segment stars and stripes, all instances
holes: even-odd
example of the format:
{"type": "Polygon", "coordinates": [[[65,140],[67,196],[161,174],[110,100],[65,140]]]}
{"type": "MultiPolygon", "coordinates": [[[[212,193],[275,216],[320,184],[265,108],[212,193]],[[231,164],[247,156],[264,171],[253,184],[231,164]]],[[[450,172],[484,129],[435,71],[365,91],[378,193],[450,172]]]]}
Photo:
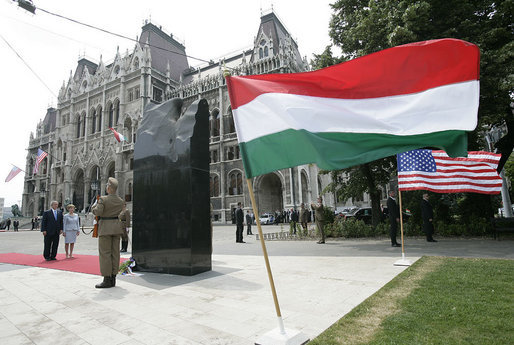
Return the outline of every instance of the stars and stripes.
{"type": "Polygon", "coordinates": [[[13,167],[9,173],[5,180],[5,182],[8,182],[13,179],[16,175],[22,171],[21,169],[16,166],[13,166],[13,167]]]}
{"type": "Polygon", "coordinates": [[[37,174],[38,172],[39,167],[44,158],[48,156],[48,153],[38,148],[38,150],[36,160],[33,171],[34,174],[37,174]]]}
{"type": "Polygon", "coordinates": [[[470,192],[488,194],[497,194],[501,192],[502,180],[496,171],[501,155],[483,151],[470,151],[467,158],[462,157],[452,158],[447,155],[446,152],[439,150],[422,149],[405,152],[398,155],[398,180],[399,190],[427,190],[440,193],[447,193],[470,192]]]}
{"type": "Polygon", "coordinates": [[[114,128],[110,127],[109,128],[113,133],[115,137],[118,142],[125,141],[126,141],[126,139],[121,133],[117,132],[114,128]]]}

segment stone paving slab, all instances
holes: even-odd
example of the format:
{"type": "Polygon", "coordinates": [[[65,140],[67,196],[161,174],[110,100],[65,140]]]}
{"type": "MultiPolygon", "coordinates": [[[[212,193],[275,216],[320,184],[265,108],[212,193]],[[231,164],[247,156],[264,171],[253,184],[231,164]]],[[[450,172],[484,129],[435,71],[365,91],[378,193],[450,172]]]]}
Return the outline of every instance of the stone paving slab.
{"type": "MultiPolygon", "coordinates": [[[[259,243],[252,236],[245,236],[245,244],[235,244],[235,226],[216,226],[214,230],[213,251],[213,270],[191,277],[150,273],[129,277],[119,277],[116,289],[95,289],[94,285],[99,282],[99,276],[33,267],[0,264],[0,344],[185,344],[196,345],[253,344],[258,337],[277,327],[276,316],[259,243]]],[[[386,238],[365,240],[329,240],[326,245],[319,245],[312,241],[275,241],[267,243],[274,277],[285,326],[301,330],[312,339],[406,268],[392,264],[402,256],[397,248],[391,248],[386,238]]],[[[495,241],[487,239],[444,239],[434,244],[410,237],[406,242],[407,257],[413,261],[424,255],[439,255],[473,257],[493,257],[514,259],[514,241],[495,241]]],[[[37,254],[42,252],[42,236],[34,231],[0,233],[0,252],[18,252],[37,254]]],[[[82,235],[77,242],[77,254],[96,254],[96,240],[82,235]]],[[[265,231],[277,231],[278,227],[264,227],[265,231]]]]}

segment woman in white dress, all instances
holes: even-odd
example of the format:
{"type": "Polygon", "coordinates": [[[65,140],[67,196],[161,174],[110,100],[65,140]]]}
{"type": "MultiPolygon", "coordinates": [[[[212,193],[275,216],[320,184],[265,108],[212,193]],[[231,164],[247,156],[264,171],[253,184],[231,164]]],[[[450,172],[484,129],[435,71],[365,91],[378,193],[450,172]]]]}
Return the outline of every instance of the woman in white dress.
{"type": "Polygon", "coordinates": [[[63,220],[63,235],[65,238],[65,246],[66,258],[73,258],[73,253],[74,245],[76,241],[76,238],[79,234],[79,216],[74,213],[76,207],[72,204],[67,205],[68,214],[64,215],[63,220]]]}

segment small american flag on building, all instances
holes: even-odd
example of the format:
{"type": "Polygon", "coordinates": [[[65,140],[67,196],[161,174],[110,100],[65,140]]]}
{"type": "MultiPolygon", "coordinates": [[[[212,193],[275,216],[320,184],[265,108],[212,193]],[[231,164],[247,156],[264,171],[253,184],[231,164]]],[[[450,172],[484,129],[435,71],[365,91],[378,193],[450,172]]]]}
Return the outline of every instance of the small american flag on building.
{"type": "Polygon", "coordinates": [[[34,168],[33,173],[37,175],[38,171],[40,165],[44,158],[48,156],[48,153],[38,148],[38,151],[34,168]]]}
{"type": "Polygon", "coordinates": [[[16,175],[22,171],[21,169],[16,166],[13,166],[13,167],[9,173],[5,180],[5,182],[8,182],[13,179],[16,175]]]}
{"type": "Polygon", "coordinates": [[[501,193],[502,179],[496,171],[501,155],[483,151],[468,151],[468,157],[451,158],[442,150],[419,149],[398,154],[398,185],[400,191],[415,190],[426,190],[439,193],[451,193],[470,192],[488,194],[496,194],[501,193]]]}

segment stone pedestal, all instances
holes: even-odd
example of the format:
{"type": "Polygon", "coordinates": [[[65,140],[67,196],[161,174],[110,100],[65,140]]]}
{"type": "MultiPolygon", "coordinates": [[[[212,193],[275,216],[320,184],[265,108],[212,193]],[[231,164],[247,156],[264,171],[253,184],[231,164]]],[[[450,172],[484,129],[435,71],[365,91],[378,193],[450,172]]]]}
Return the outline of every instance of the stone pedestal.
{"type": "Polygon", "coordinates": [[[182,116],[182,99],[173,99],[159,105],[149,104],[145,109],[134,150],[134,185],[132,253],[140,270],[163,273],[186,275],[192,275],[211,270],[212,238],[212,228],[210,218],[209,177],[209,119],[208,104],[204,99],[194,102],[182,116]]]}

